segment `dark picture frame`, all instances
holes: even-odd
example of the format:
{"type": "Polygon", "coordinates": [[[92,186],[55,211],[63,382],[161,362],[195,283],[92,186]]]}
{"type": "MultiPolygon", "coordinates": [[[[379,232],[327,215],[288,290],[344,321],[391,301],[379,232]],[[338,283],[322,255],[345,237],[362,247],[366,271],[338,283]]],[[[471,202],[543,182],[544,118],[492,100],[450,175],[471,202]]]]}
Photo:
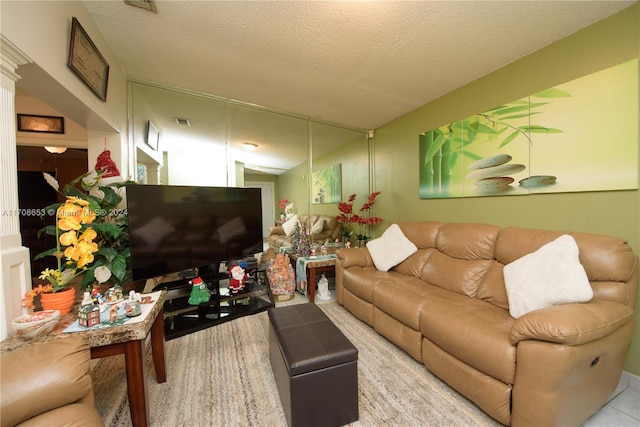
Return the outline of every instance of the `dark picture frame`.
{"type": "Polygon", "coordinates": [[[71,70],[75,72],[80,78],[101,100],[106,102],[109,71],[109,65],[99,51],[79,22],[74,16],[72,21],[68,59],[67,64],[71,70]]]}
{"type": "Polygon", "coordinates": [[[159,137],[160,135],[157,129],[150,120],[147,121],[146,144],[149,145],[154,151],[158,151],[159,145],[159,137]]]}
{"type": "Polygon", "coordinates": [[[17,130],[21,132],[53,133],[58,134],[65,134],[64,123],[64,117],[35,115],[21,114],[17,114],[17,130]]]}

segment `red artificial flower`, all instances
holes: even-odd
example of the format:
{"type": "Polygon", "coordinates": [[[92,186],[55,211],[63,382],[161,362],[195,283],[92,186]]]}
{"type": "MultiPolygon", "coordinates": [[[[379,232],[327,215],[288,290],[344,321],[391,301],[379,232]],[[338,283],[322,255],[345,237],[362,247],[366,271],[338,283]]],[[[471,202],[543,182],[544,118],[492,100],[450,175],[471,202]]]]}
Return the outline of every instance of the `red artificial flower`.
{"type": "Polygon", "coordinates": [[[284,199],[277,202],[280,209],[284,211],[285,210],[287,205],[290,203],[288,199],[284,199]]]}
{"type": "MultiPolygon", "coordinates": [[[[356,194],[351,194],[348,199],[348,202],[342,202],[338,204],[338,209],[340,213],[337,217],[338,221],[348,224],[351,223],[356,223],[362,226],[367,225],[373,225],[382,221],[382,218],[378,217],[373,217],[361,216],[353,213],[353,203],[356,198],[356,194]]],[[[366,212],[370,210],[375,202],[376,197],[382,193],[380,192],[373,192],[368,197],[368,201],[361,206],[359,212],[366,212]]]]}

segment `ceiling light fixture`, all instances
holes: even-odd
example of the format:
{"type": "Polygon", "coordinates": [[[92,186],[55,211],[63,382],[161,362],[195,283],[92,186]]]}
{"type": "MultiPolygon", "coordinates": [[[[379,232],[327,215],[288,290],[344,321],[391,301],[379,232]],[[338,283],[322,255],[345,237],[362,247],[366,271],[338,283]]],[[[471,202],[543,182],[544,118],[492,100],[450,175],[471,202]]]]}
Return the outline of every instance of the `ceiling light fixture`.
{"type": "Polygon", "coordinates": [[[243,146],[246,151],[254,151],[258,146],[259,145],[252,143],[247,142],[243,143],[243,146]]]}
{"type": "Polygon", "coordinates": [[[44,146],[44,149],[50,153],[57,154],[61,154],[67,151],[67,147],[53,146],[44,146]]]}

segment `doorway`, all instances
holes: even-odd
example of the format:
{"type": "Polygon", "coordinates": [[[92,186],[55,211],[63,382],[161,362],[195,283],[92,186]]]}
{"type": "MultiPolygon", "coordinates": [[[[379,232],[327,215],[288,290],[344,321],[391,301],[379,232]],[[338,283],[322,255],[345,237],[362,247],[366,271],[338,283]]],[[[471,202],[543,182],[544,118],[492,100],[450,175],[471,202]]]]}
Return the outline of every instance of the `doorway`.
{"type": "Polygon", "coordinates": [[[268,238],[269,230],[275,223],[275,219],[274,206],[275,202],[274,193],[275,188],[273,182],[267,182],[252,181],[244,183],[247,188],[261,188],[263,233],[263,238],[268,238]]]}

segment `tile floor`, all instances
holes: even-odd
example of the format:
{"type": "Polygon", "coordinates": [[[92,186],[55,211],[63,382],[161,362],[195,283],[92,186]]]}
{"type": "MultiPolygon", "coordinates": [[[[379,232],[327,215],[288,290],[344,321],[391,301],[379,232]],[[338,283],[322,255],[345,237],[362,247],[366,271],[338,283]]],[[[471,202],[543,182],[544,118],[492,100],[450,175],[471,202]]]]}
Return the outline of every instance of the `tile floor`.
{"type": "MultiPolygon", "coordinates": [[[[609,402],[599,411],[587,420],[582,427],[640,427],[640,377],[624,373],[617,388],[609,402]]],[[[292,300],[284,302],[279,302],[275,305],[280,306],[304,303],[308,301],[306,297],[296,292],[292,300]]],[[[334,296],[334,292],[331,288],[332,296],[334,296]]]]}

